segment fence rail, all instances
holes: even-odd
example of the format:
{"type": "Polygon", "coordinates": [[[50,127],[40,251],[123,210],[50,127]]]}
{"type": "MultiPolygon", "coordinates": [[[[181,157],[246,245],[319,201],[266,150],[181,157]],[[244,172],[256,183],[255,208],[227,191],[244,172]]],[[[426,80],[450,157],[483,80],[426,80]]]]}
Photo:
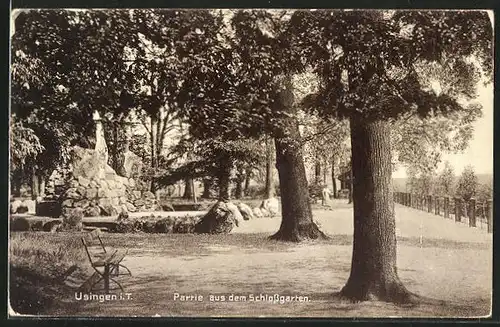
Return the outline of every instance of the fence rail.
{"type": "Polygon", "coordinates": [[[402,192],[394,192],[394,201],[399,204],[438,215],[442,216],[447,219],[452,219],[456,222],[461,223],[468,222],[469,227],[487,228],[488,233],[492,233],[493,215],[493,207],[492,200],[482,201],[476,201],[476,199],[471,199],[468,201],[458,197],[452,197],[428,195],[420,195],[402,192]]]}

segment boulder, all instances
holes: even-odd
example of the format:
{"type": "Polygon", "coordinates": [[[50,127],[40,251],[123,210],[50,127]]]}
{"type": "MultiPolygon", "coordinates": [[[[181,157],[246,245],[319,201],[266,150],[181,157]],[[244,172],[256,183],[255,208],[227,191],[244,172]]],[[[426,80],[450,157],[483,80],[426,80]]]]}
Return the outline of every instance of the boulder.
{"type": "Polygon", "coordinates": [[[211,207],[207,214],[206,214],[198,221],[194,227],[194,232],[197,233],[223,234],[227,234],[231,232],[235,225],[238,226],[240,221],[235,217],[234,212],[239,212],[233,203],[234,208],[230,209],[227,202],[219,201],[211,207]]]}
{"type": "Polygon", "coordinates": [[[273,197],[274,198],[264,199],[260,206],[261,209],[265,209],[269,214],[270,217],[272,217],[276,216],[279,212],[279,204],[280,206],[278,199],[273,197]]]}
{"type": "Polygon", "coordinates": [[[131,203],[130,202],[126,202],[126,204],[125,204],[127,208],[128,211],[130,212],[134,212],[136,211],[136,207],[131,203]]]}
{"type": "Polygon", "coordinates": [[[26,207],[27,209],[27,213],[31,214],[35,214],[36,212],[36,201],[34,200],[30,200],[28,199],[23,201],[22,206],[26,207]]]}
{"type": "Polygon", "coordinates": [[[92,205],[90,206],[84,210],[84,216],[87,217],[96,217],[100,216],[101,212],[101,210],[99,206],[96,205],[92,205]]]}
{"type": "Polygon", "coordinates": [[[227,202],[229,203],[226,203],[228,209],[230,210],[237,222],[238,223],[243,220],[243,217],[237,206],[233,203],[231,202],[227,202]]]}
{"type": "Polygon", "coordinates": [[[237,206],[244,220],[249,220],[254,218],[252,208],[247,205],[244,203],[239,203],[238,206],[237,206]]]}
{"type": "Polygon", "coordinates": [[[79,176],[78,178],[78,182],[80,186],[87,188],[89,186],[90,182],[90,180],[82,176],[79,176]]]}
{"type": "Polygon", "coordinates": [[[121,156],[121,161],[120,159],[121,164],[118,168],[118,174],[125,177],[139,177],[142,173],[143,164],[141,158],[131,151],[130,150],[122,153],[121,156]]]}
{"type": "Polygon", "coordinates": [[[90,187],[92,188],[88,188],[86,191],[85,197],[88,199],[93,199],[97,197],[98,193],[98,191],[96,187],[90,187]]]}
{"type": "Polygon", "coordinates": [[[117,218],[117,221],[120,221],[129,219],[129,215],[128,211],[124,211],[122,210],[119,214],[117,218]]]}
{"type": "Polygon", "coordinates": [[[62,222],[59,220],[53,220],[46,222],[43,226],[43,231],[48,232],[56,232],[58,228],[58,227],[62,222]]]}
{"type": "Polygon", "coordinates": [[[67,199],[62,202],[62,207],[64,208],[73,207],[74,200],[72,199],[67,199]]]}
{"type": "Polygon", "coordinates": [[[10,211],[12,215],[13,214],[18,213],[18,208],[22,205],[22,201],[20,200],[16,200],[12,202],[11,205],[10,211]]]}
{"type": "Polygon", "coordinates": [[[146,199],[154,199],[156,198],[154,194],[152,192],[148,191],[145,192],[141,195],[146,199]]]}
{"type": "Polygon", "coordinates": [[[261,209],[259,207],[255,207],[255,209],[254,207],[252,211],[254,216],[254,217],[258,218],[262,218],[263,216],[261,209]]]}
{"type": "MultiPolygon", "coordinates": [[[[74,203],[74,207],[76,207],[80,208],[85,209],[90,206],[90,201],[86,199],[84,199],[74,203]]],[[[68,201],[67,199],[66,201],[68,201]]]]}
{"type": "Polygon", "coordinates": [[[113,216],[118,215],[119,212],[118,212],[117,208],[116,208],[110,204],[100,204],[99,207],[101,212],[100,213],[101,215],[106,216],[113,216]]]}

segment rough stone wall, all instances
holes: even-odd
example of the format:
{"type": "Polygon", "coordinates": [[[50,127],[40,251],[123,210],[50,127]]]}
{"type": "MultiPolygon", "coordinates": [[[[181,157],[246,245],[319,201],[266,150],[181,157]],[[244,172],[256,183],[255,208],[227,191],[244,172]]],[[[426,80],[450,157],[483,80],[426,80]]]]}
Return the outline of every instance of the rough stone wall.
{"type": "Polygon", "coordinates": [[[57,172],[52,175],[48,194],[50,198],[56,199],[61,202],[62,215],[66,217],[74,208],[82,208],[86,217],[118,215],[122,211],[132,212],[139,211],[155,211],[160,209],[154,194],[144,189],[143,185],[134,179],[120,176],[108,165],[104,162],[101,154],[95,150],[74,147],[71,152],[71,158],[67,168],[68,173],[57,172]],[[58,194],[57,187],[61,192],[61,186],[65,186],[65,190],[58,194]]]}

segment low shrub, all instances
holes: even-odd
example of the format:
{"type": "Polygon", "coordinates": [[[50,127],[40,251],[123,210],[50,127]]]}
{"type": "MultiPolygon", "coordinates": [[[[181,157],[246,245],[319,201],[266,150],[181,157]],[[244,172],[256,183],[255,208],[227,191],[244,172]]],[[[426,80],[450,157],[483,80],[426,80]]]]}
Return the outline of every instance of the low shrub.
{"type": "Polygon", "coordinates": [[[18,217],[13,219],[12,219],[10,223],[10,230],[13,231],[29,231],[30,229],[30,224],[28,220],[26,218],[22,217],[18,217]]]}

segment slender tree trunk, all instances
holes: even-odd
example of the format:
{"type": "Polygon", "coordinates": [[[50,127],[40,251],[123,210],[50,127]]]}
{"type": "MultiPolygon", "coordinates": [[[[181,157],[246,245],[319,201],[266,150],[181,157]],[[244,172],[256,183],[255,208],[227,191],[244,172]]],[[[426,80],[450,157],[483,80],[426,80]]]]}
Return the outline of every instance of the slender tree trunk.
{"type": "Polygon", "coordinates": [[[268,199],[273,197],[275,192],[274,193],[273,172],[273,166],[274,164],[272,138],[268,137],[270,138],[266,138],[266,173],[265,194],[265,198],[268,199]]]}
{"type": "Polygon", "coordinates": [[[325,161],[324,165],[323,174],[323,184],[326,185],[327,185],[327,164],[325,161]]]}
{"type": "Polygon", "coordinates": [[[39,189],[38,196],[43,198],[44,196],[45,198],[45,191],[46,181],[46,177],[44,173],[42,172],[38,174],[39,184],[39,189]]]}
{"type": "Polygon", "coordinates": [[[245,176],[244,191],[244,195],[248,195],[248,190],[250,185],[251,175],[252,172],[250,168],[247,168],[245,172],[245,176]]]}
{"type": "Polygon", "coordinates": [[[39,177],[34,168],[32,168],[31,181],[31,191],[32,199],[35,200],[39,195],[39,177]]]}
{"type": "Polygon", "coordinates": [[[318,159],[315,160],[317,160],[315,164],[315,178],[314,180],[316,185],[319,185],[321,182],[321,165],[318,159]]]}
{"type": "Polygon", "coordinates": [[[243,184],[244,180],[242,179],[238,179],[236,182],[235,197],[236,199],[240,199],[243,198],[244,194],[243,193],[243,184]]]}
{"type": "Polygon", "coordinates": [[[219,201],[228,202],[230,201],[230,181],[232,165],[232,161],[228,157],[227,160],[223,160],[220,164],[218,175],[219,192],[218,199],[219,201]]]}
{"type": "MultiPolygon", "coordinates": [[[[152,173],[156,175],[158,165],[157,150],[157,131],[158,119],[159,118],[152,114],[151,119],[151,125],[150,136],[151,146],[150,150],[151,158],[151,163],[152,173]]],[[[151,184],[150,191],[154,193],[155,193],[157,187],[155,178],[152,175],[151,180],[151,184]]]]}
{"type": "Polygon", "coordinates": [[[194,190],[193,189],[193,180],[190,178],[186,178],[185,180],[184,178],[185,186],[183,197],[185,199],[189,199],[190,201],[193,197],[194,190]]]}
{"type": "Polygon", "coordinates": [[[192,195],[192,199],[194,203],[197,203],[197,191],[196,193],[195,183],[194,179],[191,179],[192,195]]]}
{"type": "Polygon", "coordinates": [[[331,172],[332,182],[333,198],[337,198],[337,190],[336,181],[335,164],[335,158],[333,158],[332,161],[331,166],[332,164],[331,172]]]}
{"type": "Polygon", "coordinates": [[[354,233],[353,252],[350,276],[340,295],[354,301],[362,301],[374,299],[391,302],[404,303],[409,302],[412,295],[406,289],[398,277],[396,263],[396,253],[397,249],[393,195],[391,184],[391,177],[390,128],[387,122],[377,121],[369,122],[360,118],[351,118],[352,168],[354,180],[353,184],[354,210],[354,233]]]}
{"type": "Polygon", "coordinates": [[[112,135],[113,143],[111,150],[112,162],[112,168],[116,171],[114,172],[118,172],[120,159],[119,158],[119,151],[118,146],[119,148],[118,132],[119,134],[118,128],[118,124],[115,120],[112,123],[112,129],[113,137],[112,135]]]}
{"type": "MultiPolygon", "coordinates": [[[[280,185],[282,216],[281,226],[278,232],[271,236],[271,239],[298,242],[305,238],[309,239],[326,238],[325,234],[319,230],[318,226],[312,221],[312,212],[309,197],[308,186],[303,158],[303,150],[300,141],[300,135],[298,122],[295,117],[284,118],[282,130],[277,133],[275,140],[276,156],[276,162],[278,170],[280,185]]],[[[291,79],[288,77],[284,82],[284,86],[279,93],[277,103],[280,109],[292,114],[296,113],[296,108],[293,104],[293,97],[291,79]]]]}
{"type": "Polygon", "coordinates": [[[205,198],[206,199],[210,198],[210,190],[212,186],[213,182],[211,179],[203,179],[203,192],[201,196],[201,198],[205,198]]]}

